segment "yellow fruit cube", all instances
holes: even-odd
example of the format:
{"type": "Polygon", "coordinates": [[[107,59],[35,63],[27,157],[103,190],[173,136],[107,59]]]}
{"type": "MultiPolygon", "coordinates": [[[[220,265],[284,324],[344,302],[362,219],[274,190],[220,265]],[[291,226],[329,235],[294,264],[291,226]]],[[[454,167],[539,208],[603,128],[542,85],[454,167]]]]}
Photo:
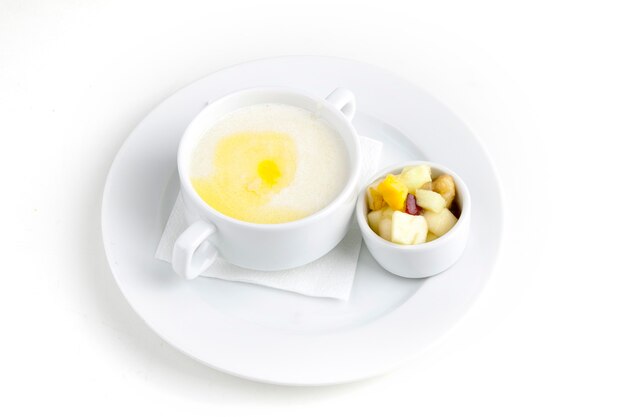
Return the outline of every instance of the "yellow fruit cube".
{"type": "Polygon", "coordinates": [[[382,209],[385,205],[382,194],[374,187],[370,186],[367,190],[367,197],[368,205],[369,209],[373,211],[382,209]]]}
{"type": "Polygon", "coordinates": [[[395,176],[390,174],[378,186],[378,191],[381,193],[384,200],[392,209],[404,211],[406,198],[408,193],[408,187],[395,176]]]}

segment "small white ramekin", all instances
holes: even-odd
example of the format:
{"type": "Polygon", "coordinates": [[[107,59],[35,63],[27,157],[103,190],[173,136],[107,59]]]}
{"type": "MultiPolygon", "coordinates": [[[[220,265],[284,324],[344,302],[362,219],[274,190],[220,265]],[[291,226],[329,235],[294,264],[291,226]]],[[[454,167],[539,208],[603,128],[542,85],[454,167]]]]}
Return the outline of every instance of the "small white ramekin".
{"type": "Polygon", "coordinates": [[[441,165],[427,161],[408,161],[397,165],[389,167],[381,171],[368,181],[367,186],[361,191],[356,206],[356,216],[365,243],[371,254],[382,267],[393,274],[409,278],[425,278],[439,273],[449,268],[461,257],[469,237],[471,210],[471,200],[469,190],[461,178],[451,170],[441,165]],[[461,209],[461,213],[455,226],[444,235],[432,241],[414,245],[402,245],[390,242],[377,235],[370,227],[367,220],[368,209],[366,195],[367,187],[374,182],[384,177],[388,174],[399,174],[404,167],[425,164],[431,166],[433,177],[443,174],[448,174],[453,177],[456,187],[456,201],[461,209]]]}

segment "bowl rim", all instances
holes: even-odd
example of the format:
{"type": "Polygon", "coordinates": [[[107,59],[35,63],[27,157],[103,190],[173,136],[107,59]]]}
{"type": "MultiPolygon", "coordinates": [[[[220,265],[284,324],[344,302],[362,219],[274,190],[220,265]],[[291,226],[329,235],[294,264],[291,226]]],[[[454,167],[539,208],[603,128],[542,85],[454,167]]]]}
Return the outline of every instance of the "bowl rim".
{"type": "Polygon", "coordinates": [[[446,166],[431,161],[421,160],[411,160],[387,166],[379,171],[367,180],[364,187],[360,190],[355,209],[357,219],[363,238],[369,237],[373,239],[378,243],[395,250],[406,251],[419,251],[432,249],[445,244],[448,240],[453,239],[455,234],[461,229],[462,224],[469,221],[471,210],[471,198],[469,190],[466,184],[458,174],[446,166]],[[428,165],[444,174],[448,174],[453,177],[457,191],[457,195],[462,196],[463,206],[460,215],[456,223],[448,232],[434,240],[418,244],[406,245],[391,242],[381,237],[371,229],[367,220],[368,208],[365,202],[367,188],[373,183],[389,174],[396,174],[406,167],[419,165],[428,165]]]}
{"type": "MultiPolygon", "coordinates": [[[[187,125],[178,144],[176,157],[177,167],[177,172],[183,197],[189,197],[189,201],[203,218],[207,212],[220,221],[237,226],[261,231],[270,230],[290,230],[305,226],[333,214],[339,206],[350,199],[358,188],[358,180],[362,170],[362,153],[359,136],[351,120],[347,119],[341,111],[327,101],[325,97],[318,97],[300,89],[277,86],[257,86],[233,91],[218,98],[208,103],[203,109],[199,111],[187,125]],[[347,128],[349,135],[342,139],[352,142],[354,146],[354,165],[350,170],[343,187],[334,199],[319,210],[305,217],[292,221],[280,223],[254,223],[234,218],[220,212],[204,201],[193,188],[187,174],[185,164],[187,152],[188,142],[194,141],[194,136],[191,134],[195,126],[201,123],[203,115],[208,112],[211,107],[233,99],[234,97],[255,94],[278,94],[298,96],[319,106],[324,107],[334,114],[335,118],[347,128]]],[[[209,219],[212,223],[216,219],[209,219]]],[[[347,149],[348,155],[351,150],[347,149]]],[[[274,102],[270,100],[266,102],[274,102]]]]}

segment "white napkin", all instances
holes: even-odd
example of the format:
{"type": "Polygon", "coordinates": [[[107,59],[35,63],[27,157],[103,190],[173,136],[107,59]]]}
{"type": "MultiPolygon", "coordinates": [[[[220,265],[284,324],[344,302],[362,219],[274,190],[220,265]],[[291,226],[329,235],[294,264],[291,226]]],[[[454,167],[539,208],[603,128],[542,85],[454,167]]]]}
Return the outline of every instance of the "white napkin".
{"type": "MultiPolygon", "coordinates": [[[[220,257],[204,272],[202,276],[250,283],[298,293],[310,296],[334,298],[344,300],[349,299],[361,245],[361,235],[354,218],[352,224],[345,238],[330,252],[321,258],[304,266],[283,271],[268,272],[252,270],[238,267],[230,264],[220,257]]],[[[156,251],[155,257],[160,260],[171,262],[172,252],[175,240],[187,228],[182,201],[179,195],[171,213],[156,251]]],[[[366,137],[361,137],[362,167],[360,186],[376,172],[382,148],[382,143],[366,137]]]]}

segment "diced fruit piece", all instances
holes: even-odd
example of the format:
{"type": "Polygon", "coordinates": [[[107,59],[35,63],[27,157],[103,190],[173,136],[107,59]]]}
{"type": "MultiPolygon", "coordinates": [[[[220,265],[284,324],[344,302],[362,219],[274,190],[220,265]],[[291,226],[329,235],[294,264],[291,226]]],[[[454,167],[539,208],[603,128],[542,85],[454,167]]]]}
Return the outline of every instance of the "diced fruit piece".
{"type": "Polygon", "coordinates": [[[417,226],[418,226],[416,235],[414,239],[413,244],[418,244],[426,242],[428,231],[428,225],[426,220],[423,216],[419,215],[414,217],[417,219],[417,226]]]}
{"type": "Polygon", "coordinates": [[[439,237],[429,231],[426,238],[426,242],[429,242],[434,240],[438,238],[439,237]]]}
{"type": "Polygon", "coordinates": [[[392,217],[391,242],[402,244],[411,244],[415,238],[417,228],[413,221],[413,216],[399,211],[395,211],[392,217]]]}
{"type": "Polygon", "coordinates": [[[407,186],[395,176],[390,174],[378,185],[378,190],[382,195],[384,200],[389,206],[395,210],[399,210],[403,211],[405,206],[405,201],[408,191],[407,186]]]}
{"type": "Polygon", "coordinates": [[[433,181],[432,187],[434,191],[438,193],[445,199],[446,203],[446,208],[450,208],[451,205],[454,200],[456,193],[456,189],[454,181],[451,175],[443,174],[433,181]]]}
{"type": "Polygon", "coordinates": [[[391,219],[392,216],[394,211],[391,207],[387,206],[385,206],[382,210],[382,214],[383,218],[387,218],[391,219]]]}
{"type": "Polygon", "coordinates": [[[388,241],[391,241],[392,229],[392,219],[390,218],[384,218],[380,221],[379,226],[379,233],[378,233],[380,237],[388,241]]]}
{"type": "Polygon", "coordinates": [[[444,209],[446,204],[445,199],[439,194],[433,191],[423,190],[417,190],[415,193],[417,204],[423,208],[437,213],[444,209]]]}
{"type": "Polygon", "coordinates": [[[381,210],[375,210],[377,211],[373,211],[369,212],[367,216],[369,225],[374,232],[378,234],[379,232],[379,226],[380,222],[383,218],[383,211],[381,210]]]}
{"type": "Polygon", "coordinates": [[[432,190],[433,186],[433,184],[432,182],[428,182],[421,186],[420,189],[427,190],[432,190]]]}
{"type": "Polygon", "coordinates": [[[458,219],[447,209],[445,208],[438,213],[428,210],[424,211],[423,215],[426,219],[428,226],[429,231],[435,235],[440,237],[449,231],[456,223],[458,219]]]}
{"type": "Polygon", "coordinates": [[[398,211],[395,211],[392,217],[391,241],[395,243],[408,245],[417,243],[421,243],[425,241],[428,229],[427,223],[423,216],[415,216],[398,211]]]}
{"type": "Polygon", "coordinates": [[[420,215],[422,211],[422,207],[418,206],[416,200],[415,195],[409,193],[406,198],[405,213],[413,215],[420,215]]]}
{"type": "Polygon", "coordinates": [[[376,189],[376,185],[373,185],[367,188],[367,196],[368,206],[370,210],[379,210],[383,208],[385,204],[382,194],[376,189]]]}
{"type": "Polygon", "coordinates": [[[419,165],[421,166],[408,167],[404,168],[400,174],[400,178],[403,183],[406,184],[410,192],[414,193],[418,189],[419,189],[425,184],[431,181],[431,170],[430,166],[426,165],[419,165]]]}

